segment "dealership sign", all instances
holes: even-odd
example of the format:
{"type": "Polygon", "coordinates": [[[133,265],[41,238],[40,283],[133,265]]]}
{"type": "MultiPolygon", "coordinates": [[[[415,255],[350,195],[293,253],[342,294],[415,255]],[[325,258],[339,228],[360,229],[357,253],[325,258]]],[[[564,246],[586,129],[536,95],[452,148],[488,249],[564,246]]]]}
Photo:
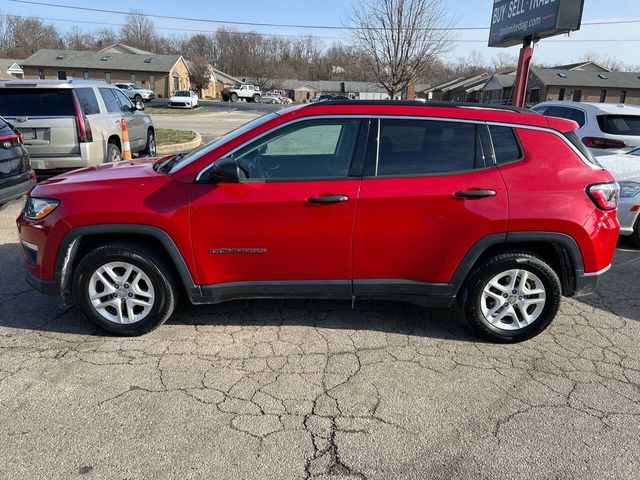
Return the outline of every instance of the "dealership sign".
{"type": "Polygon", "coordinates": [[[520,44],[526,39],[536,40],[580,29],[584,0],[494,0],[489,42],[489,47],[507,47],[520,44]]]}

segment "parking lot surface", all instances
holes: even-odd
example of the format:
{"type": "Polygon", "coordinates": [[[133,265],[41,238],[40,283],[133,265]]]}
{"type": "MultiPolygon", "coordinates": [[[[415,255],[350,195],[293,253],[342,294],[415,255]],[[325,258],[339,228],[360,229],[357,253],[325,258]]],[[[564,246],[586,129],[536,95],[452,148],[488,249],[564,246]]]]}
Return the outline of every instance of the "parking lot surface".
{"type": "Polygon", "coordinates": [[[16,201],[0,214],[0,478],[219,479],[359,478],[497,479],[640,479],[640,252],[620,243],[613,269],[596,297],[563,301],[560,315],[545,334],[517,346],[481,343],[460,320],[456,311],[430,310],[397,303],[357,303],[306,301],[249,301],[199,307],[182,304],[173,319],[153,333],[135,339],[105,336],[84,320],[76,308],[59,310],[55,300],[32,291],[25,282],[14,220],[21,205],[16,201]]]}

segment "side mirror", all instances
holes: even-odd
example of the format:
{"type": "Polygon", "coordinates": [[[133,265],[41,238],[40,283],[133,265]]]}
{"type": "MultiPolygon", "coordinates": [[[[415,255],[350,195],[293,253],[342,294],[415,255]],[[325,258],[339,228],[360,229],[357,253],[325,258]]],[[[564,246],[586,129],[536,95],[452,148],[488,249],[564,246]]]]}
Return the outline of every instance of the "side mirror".
{"type": "Polygon", "coordinates": [[[235,161],[230,156],[216,160],[207,174],[208,179],[213,183],[239,183],[238,167],[235,161]]]}

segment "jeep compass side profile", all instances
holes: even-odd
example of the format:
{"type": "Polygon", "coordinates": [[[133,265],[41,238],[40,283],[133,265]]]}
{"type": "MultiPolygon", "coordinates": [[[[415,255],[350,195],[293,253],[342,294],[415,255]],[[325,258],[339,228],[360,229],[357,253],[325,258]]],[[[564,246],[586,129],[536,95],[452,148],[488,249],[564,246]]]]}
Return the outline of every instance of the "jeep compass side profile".
{"type": "Polygon", "coordinates": [[[30,284],[42,292],[58,296],[64,305],[74,300],[89,319],[104,329],[122,335],[141,335],[168,320],[181,293],[197,304],[259,298],[389,299],[445,308],[459,301],[472,328],[493,341],[512,342],[530,338],[544,330],[556,315],[562,296],[591,294],[612,262],[619,230],[616,210],[619,188],[609,173],[596,164],[574,133],[577,123],[511,108],[447,103],[336,101],[289,108],[259,118],[189,154],[86,168],[43,182],[32,191],[17,222],[30,284]]]}

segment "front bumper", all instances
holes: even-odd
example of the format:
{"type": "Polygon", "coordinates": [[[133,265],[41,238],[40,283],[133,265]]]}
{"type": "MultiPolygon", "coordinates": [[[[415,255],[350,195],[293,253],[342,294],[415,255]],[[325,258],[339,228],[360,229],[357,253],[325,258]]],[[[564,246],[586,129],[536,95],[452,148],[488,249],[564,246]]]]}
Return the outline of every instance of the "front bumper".
{"type": "Polygon", "coordinates": [[[29,285],[37,291],[44,294],[51,296],[60,296],[61,293],[60,284],[54,280],[43,280],[39,278],[31,272],[26,272],[26,280],[29,285]]]}
{"type": "Polygon", "coordinates": [[[620,223],[620,236],[628,236],[633,234],[635,228],[638,223],[638,219],[640,216],[640,195],[632,198],[621,198],[618,207],[618,216],[620,223]]]}
{"type": "Polygon", "coordinates": [[[597,272],[590,273],[578,272],[576,274],[576,289],[573,296],[578,297],[590,295],[596,292],[604,276],[610,269],[612,265],[610,265],[605,268],[597,272]]]}

